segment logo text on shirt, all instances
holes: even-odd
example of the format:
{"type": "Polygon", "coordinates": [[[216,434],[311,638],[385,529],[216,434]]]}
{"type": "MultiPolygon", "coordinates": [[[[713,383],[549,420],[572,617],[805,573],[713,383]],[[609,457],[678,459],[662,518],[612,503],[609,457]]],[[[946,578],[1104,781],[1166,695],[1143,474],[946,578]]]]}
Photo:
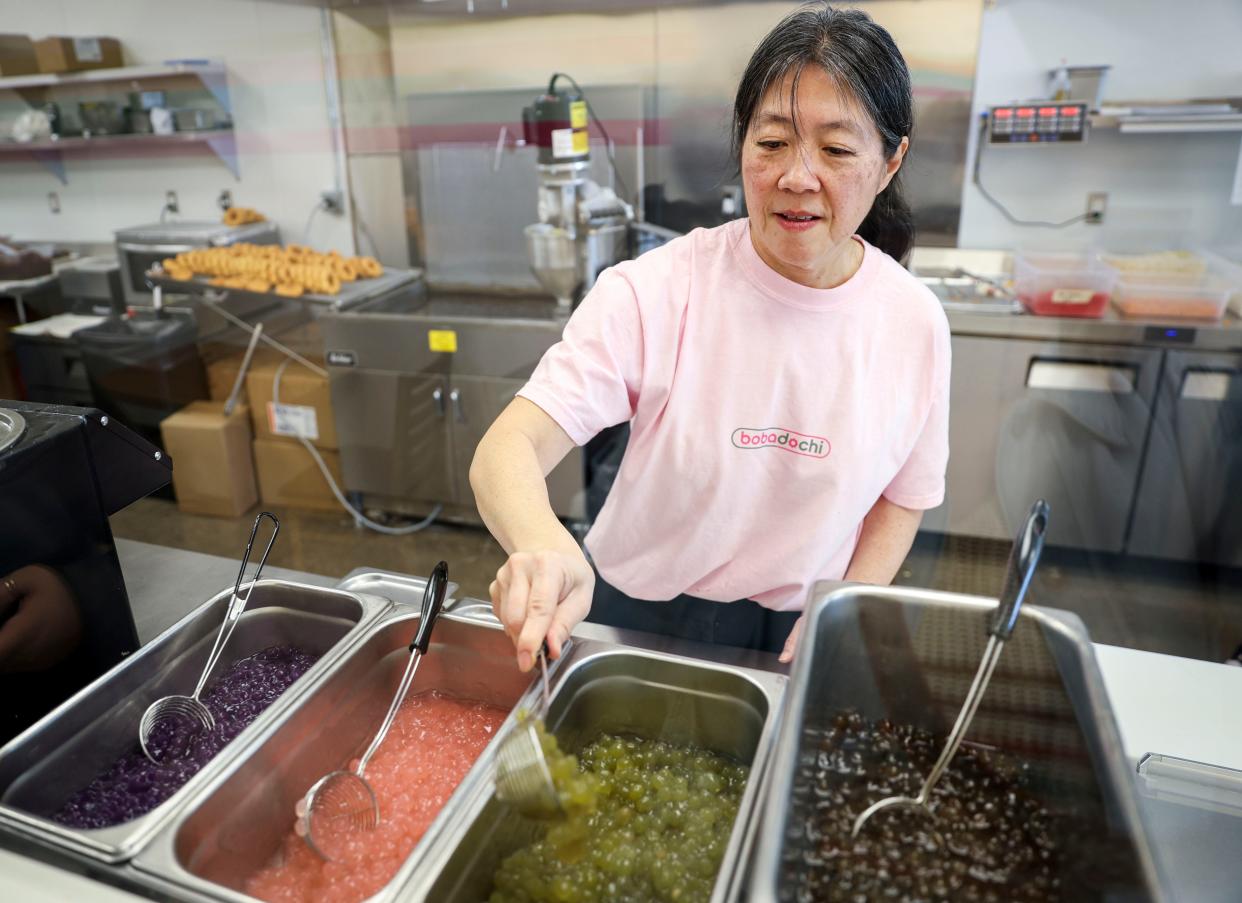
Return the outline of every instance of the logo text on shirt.
{"type": "Polygon", "coordinates": [[[803,434],[783,428],[774,427],[757,429],[749,428],[738,428],[732,433],[731,440],[734,446],[742,449],[771,448],[783,449],[799,455],[817,458],[827,457],[831,450],[831,443],[826,438],[803,434]]]}

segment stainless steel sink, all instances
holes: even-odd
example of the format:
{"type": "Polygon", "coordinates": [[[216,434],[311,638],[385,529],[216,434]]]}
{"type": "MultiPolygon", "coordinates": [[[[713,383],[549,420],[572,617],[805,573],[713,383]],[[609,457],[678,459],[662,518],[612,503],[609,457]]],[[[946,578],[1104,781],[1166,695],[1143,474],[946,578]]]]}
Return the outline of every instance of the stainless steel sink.
{"type": "Polygon", "coordinates": [[[497,320],[521,319],[528,320],[553,321],[565,319],[565,314],[553,298],[521,296],[492,296],[441,294],[431,294],[425,303],[411,311],[416,316],[455,319],[459,318],[497,320]]]}
{"type": "Polygon", "coordinates": [[[567,319],[567,314],[552,297],[522,293],[469,291],[423,287],[420,291],[407,293],[398,297],[385,297],[349,308],[352,314],[397,314],[416,318],[499,321],[526,320],[546,322],[560,322],[567,319]]]}

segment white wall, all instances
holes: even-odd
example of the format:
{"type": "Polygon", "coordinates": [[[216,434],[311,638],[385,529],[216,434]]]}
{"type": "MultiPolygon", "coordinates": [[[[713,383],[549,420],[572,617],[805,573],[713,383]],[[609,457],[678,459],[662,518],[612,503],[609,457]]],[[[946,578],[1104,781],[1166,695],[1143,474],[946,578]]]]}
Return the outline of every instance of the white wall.
{"type": "MultiPolygon", "coordinates": [[[[67,186],[37,163],[0,157],[0,232],[22,238],[73,241],[111,241],[113,229],[157,221],[166,189],[178,192],[182,219],[213,220],[221,216],[215,202],[221,189],[230,189],[235,203],[257,208],[279,223],[285,240],[298,242],[320,190],[333,186],[334,166],[323,82],[319,10],[311,6],[242,0],[15,0],[0,0],[0,30],[32,35],[109,35],[121,40],[127,65],[156,63],[175,58],[205,58],[223,61],[228,69],[240,161],[240,181],[208,151],[176,156],[151,152],[120,157],[77,154],[66,157],[67,186]],[[45,196],[52,191],[59,193],[62,213],[52,215],[45,196]]],[[[318,214],[310,238],[315,246],[352,249],[351,227],[345,218],[318,214]]],[[[9,93],[0,100],[11,113],[16,97],[9,93]]]]}
{"type": "MultiPolygon", "coordinates": [[[[1117,130],[1096,129],[1085,146],[989,147],[983,152],[982,184],[1019,218],[1061,221],[1084,212],[1088,190],[1109,192],[1107,219],[1102,225],[1076,225],[1060,230],[1013,226],[966,180],[958,245],[972,248],[1071,247],[1094,241],[1120,246],[1139,241],[1201,242],[1235,244],[1242,240],[1242,206],[1230,205],[1230,193],[1242,143],[1240,132],[1192,135],[1120,135],[1117,130]]],[[[1071,64],[1111,64],[1105,100],[1178,99],[1242,95],[1242,3],[1237,0],[1192,0],[1178,4],[1157,0],[999,0],[985,11],[974,97],[974,115],[992,105],[1046,96],[1046,73],[1064,59],[1071,64]]],[[[977,136],[972,134],[969,152],[973,161],[977,136]]]]}

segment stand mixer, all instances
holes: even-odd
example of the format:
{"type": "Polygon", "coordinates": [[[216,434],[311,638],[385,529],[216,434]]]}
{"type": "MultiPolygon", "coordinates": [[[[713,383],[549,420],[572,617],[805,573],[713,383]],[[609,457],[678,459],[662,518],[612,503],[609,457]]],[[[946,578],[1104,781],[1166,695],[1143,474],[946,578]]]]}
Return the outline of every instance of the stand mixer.
{"type": "Polygon", "coordinates": [[[633,208],[608,188],[601,187],[588,177],[590,158],[588,138],[588,104],[575,81],[559,73],[552,76],[547,91],[522,111],[526,145],[537,147],[538,193],[538,220],[524,229],[530,267],[542,286],[556,297],[559,306],[568,311],[580,300],[602,270],[630,256],[630,227],[634,220],[633,208]],[[570,91],[558,90],[555,83],[563,77],[574,86],[570,91]]]}

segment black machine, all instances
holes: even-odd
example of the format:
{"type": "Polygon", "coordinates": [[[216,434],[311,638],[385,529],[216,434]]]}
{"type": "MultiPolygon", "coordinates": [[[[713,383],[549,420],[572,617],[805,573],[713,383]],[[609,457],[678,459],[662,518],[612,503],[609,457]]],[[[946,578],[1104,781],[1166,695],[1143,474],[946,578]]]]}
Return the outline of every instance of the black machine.
{"type": "Polygon", "coordinates": [[[2,744],[138,648],[139,644],[107,516],[170,482],[172,461],[155,447],[97,409],[0,400],[0,740],[2,744]]]}

